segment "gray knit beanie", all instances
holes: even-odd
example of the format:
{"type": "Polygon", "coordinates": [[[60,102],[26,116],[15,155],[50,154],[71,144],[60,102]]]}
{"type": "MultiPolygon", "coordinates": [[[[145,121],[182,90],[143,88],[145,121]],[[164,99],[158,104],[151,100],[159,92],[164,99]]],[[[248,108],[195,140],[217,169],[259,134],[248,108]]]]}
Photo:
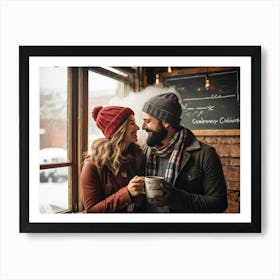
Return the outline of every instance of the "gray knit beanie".
{"type": "Polygon", "coordinates": [[[173,93],[165,93],[156,96],[148,100],[144,105],[142,111],[150,115],[159,120],[168,122],[169,123],[174,127],[176,127],[180,126],[181,117],[182,111],[182,109],[177,96],[173,93]]]}

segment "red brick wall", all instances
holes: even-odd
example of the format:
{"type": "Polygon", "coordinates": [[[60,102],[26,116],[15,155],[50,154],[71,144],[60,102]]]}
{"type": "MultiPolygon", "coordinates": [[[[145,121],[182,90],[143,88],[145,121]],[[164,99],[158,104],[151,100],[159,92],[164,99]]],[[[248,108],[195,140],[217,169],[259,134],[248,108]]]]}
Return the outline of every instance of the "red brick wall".
{"type": "Polygon", "coordinates": [[[40,137],[40,149],[46,148],[49,147],[57,147],[65,149],[67,148],[67,131],[66,120],[46,120],[48,119],[42,120],[41,118],[40,123],[40,128],[44,130],[44,132],[40,137]]]}
{"type": "Polygon", "coordinates": [[[240,213],[240,136],[198,136],[199,139],[204,142],[207,143],[215,148],[221,160],[227,186],[228,202],[228,207],[226,211],[228,213],[240,213]]]}

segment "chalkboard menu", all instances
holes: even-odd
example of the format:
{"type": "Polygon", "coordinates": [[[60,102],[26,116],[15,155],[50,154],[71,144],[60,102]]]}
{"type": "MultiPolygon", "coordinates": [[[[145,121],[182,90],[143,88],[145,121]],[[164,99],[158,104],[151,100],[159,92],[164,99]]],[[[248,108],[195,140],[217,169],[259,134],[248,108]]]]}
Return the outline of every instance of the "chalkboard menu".
{"type": "Polygon", "coordinates": [[[181,124],[186,127],[193,130],[220,129],[240,129],[239,79],[239,68],[236,70],[223,72],[209,73],[208,77],[210,81],[210,87],[207,91],[205,88],[205,73],[194,75],[185,75],[165,77],[163,81],[165,87],[174,86],[181,97],[183,104],[182,120],[181,124]]]}

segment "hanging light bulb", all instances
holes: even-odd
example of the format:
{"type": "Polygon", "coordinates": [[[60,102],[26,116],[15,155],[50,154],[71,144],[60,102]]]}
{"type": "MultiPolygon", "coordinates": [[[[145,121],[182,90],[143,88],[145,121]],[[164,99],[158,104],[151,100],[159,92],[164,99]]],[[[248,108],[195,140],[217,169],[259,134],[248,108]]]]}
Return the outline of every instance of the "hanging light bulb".
{"type": "Polygon", "coordinates": [[[211,86],[208,74],[208,66],[206,69],[205,84],[205,89],[208,90],[209,90],[211,86]]]}
{"type": "Polygon", "coordinates": [[[156,79],[155,84],[158,85],[159,85],[159,74],[156,74],[156,79]]]}
{"type": "Polygon", "coordinates": [[[169,65],[168,69],[168,73],[171,73],[172,71],[172,69],[169,65]]]}

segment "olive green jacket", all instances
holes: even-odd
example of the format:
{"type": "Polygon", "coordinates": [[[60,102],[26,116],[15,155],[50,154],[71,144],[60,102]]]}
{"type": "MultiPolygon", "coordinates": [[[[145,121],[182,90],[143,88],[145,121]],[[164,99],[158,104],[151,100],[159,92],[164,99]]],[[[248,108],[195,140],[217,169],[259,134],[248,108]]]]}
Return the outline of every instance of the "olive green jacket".
{"type": "MultiPolygon", "coordinates": [[[[170,212],[187,212],[191,213],[195,212],[202,213],[213,213],[224,212],[227,207],[227,193],[225,180],[220,159],[213,147],[199,141],[189,129],[184,149],[179,173],[175,179],[173,185],[168,188],[166,200],[169,207],[170,212]]],[[[144,164],[146,161],[147,146],[144,149],[144,164]]]]}

